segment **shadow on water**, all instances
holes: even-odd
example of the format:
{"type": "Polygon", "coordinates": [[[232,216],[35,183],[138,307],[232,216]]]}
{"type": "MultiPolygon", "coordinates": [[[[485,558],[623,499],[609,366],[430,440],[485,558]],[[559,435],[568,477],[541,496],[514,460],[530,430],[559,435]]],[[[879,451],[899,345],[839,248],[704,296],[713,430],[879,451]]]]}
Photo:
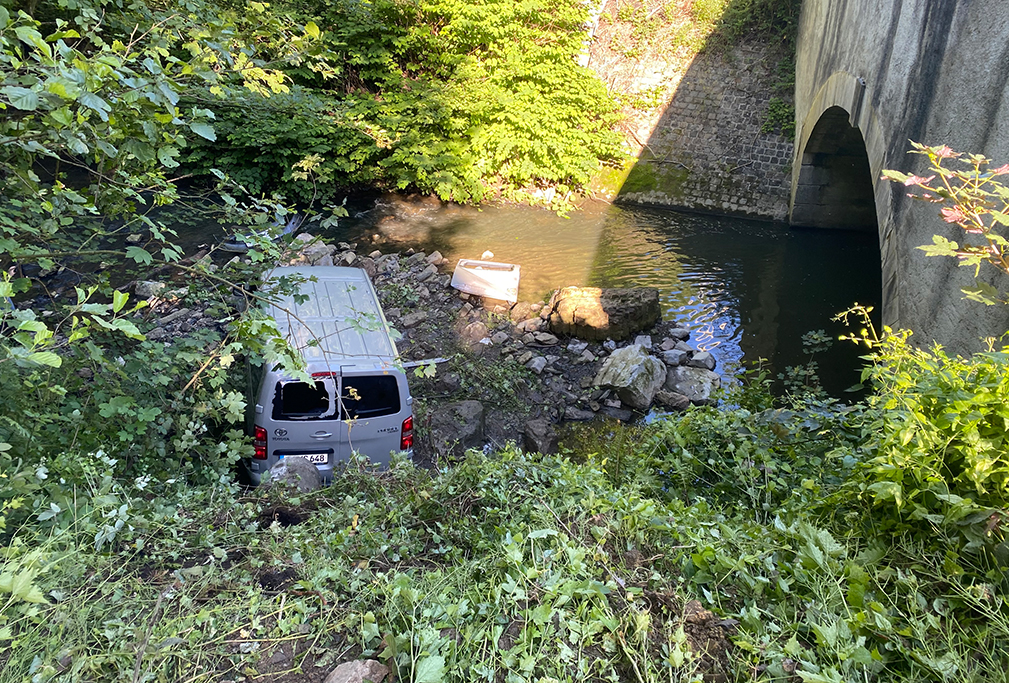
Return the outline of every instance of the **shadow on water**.
{"type": "MultiPolygon", "coordinates": [[[[522,265],[521,299],[542,300],[555,288],[571,285],[614,287],[655,287],[660,291],[664,319],[679,321],[693,330],[692,344],[713,352],[722,368],[764,357],[775,372],[806,361],[800,337],[808,331],[822,329],[835,338],[845,330],[830,319],[854,302],[873,303],[880,288],[874,238],[858,233],[797,230],[781,224],[639,207],[594,204],[566,219],[544,210],[509,206],[435,209],[399,221],[396,246],[381,245],[384,252],[414,247],[428,251],[437,249],[453,262],[461,258],[478,258],[487,249],[499,260],[522,265]]],[[[857,351],[839,343],[820,358],[821,376],[828,390],[837,395],[857,381],[857,351]]],[[[357,215],[328,236],[334,239],[365,242],[388,221],[380,209],[357,215]]]]}

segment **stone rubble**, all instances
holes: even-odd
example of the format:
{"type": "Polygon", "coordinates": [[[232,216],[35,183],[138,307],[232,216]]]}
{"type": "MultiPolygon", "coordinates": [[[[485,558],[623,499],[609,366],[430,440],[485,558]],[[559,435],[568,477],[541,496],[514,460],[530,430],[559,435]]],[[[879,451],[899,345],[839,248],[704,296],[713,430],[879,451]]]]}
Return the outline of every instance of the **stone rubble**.
{"type": "MultiPolygon", "coordinates": [[[[591,288],[566,288],[552,297],[549,304],[520,302],[513,306],[456,291],[450,287],[449,262],[438,252],[383,253],[377,249],[363,256],[352,243],[327,244],[304,233],[296,238],[297,253],[285,262],[292,265],[338,265],[362,268],[373,279],[390,325],[403,335],[397,345],[404,362],[444,358],[433,377],[410,376],[411,393],[421,401],[415,457],[421,464],[462,457],[466,449],[520,440],[527,448],[549,453],[557,450],[555,425],[565,420],[582,421],[605,418],[628,421],[652,409],[677,411],[711,402],[712,392],[721,385],[712,353],[688,345],[690,331],[674,322],[662,323],[651,309],[652,294],[644,290],[601,290],[612,318],[623,323],[623,341],[560,323],[559,302],[584,301],[591,288]],[[489,395],[483,381],[472,377],[506,375],[519,408],[503,406],[489,395]],[[621,300],[638,309],[631,315],[612,307],[621,300]]],[[[149,321],[147,339],[166,342],[202,326],[223,330],[231,318],[210,316],[206,308],[182,304],[186,290],[172,290],[170,284],[152,280],[135,283],[135,292],[152,303],[143,313],[149,321]]],[[[230,305],[239,310],[248,303],[236,296],[230,305]]],[[[230,257],[224,268],[248,260],[230,257]]]]}

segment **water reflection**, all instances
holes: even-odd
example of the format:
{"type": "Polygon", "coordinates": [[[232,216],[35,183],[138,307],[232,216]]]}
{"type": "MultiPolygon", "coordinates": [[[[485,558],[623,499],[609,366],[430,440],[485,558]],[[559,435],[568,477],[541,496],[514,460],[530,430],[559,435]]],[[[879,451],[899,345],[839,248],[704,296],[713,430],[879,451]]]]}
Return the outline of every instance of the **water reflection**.
{"type": "MultiPolygon", "coordinates": [[[[845,330],[830,318],[853,303],[878,304],[880,296],[879,252],[873,236],[858,233],[796,230],[784,225],[644,208],[594,205],[567,218],[527,207],[452,208],[432,210],[410,217],[398,216],[392,229],[387,214],[374,210],[345,223],[333,238],[363,240],[376,232],[398,240],[397,248],[439,249],[448,259],[476,258],[489,249],[497,260],[522,265],[521,298],[540,300],[556,288],[571,285],[659,288],[665,320],[678,320],[693,330],[692,344],[715,355],[721,366],[764,357],[776,371],[806,361],[800,337],[810,330],[823,329],[835,338],[845,330]]],[[[836,394],[857,381],[858,351],[839,343],[820,360],[824,382],[836,394]]]]}

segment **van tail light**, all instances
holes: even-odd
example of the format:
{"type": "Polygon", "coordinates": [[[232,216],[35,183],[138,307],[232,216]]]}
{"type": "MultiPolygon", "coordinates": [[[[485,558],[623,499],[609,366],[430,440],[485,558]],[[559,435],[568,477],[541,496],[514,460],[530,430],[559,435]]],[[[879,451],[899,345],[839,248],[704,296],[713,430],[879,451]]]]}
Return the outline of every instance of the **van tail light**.
{"type": "Polygon", "coordinates": [[[257,425],[254,428],[254,436],[253,443],[255,451],[254,454],[254,458],[258,460],[267,460],[267,433],[266,429],[257,425]]]}
{"type": "Polygon", "coordinates": [[[401,431],[401,436],[400,451],[406,451],[412,449],[414,441],[413,422],[413,417],[412,415],[403,421],[401,431]]]}

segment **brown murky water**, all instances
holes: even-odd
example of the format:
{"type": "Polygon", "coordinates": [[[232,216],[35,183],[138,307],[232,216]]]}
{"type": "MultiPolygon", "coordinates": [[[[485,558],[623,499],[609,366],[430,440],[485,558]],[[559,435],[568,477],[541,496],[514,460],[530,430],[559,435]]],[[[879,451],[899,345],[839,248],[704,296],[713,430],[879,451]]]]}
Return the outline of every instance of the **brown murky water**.
{"type": "MultiPolygon", "coordinates": [[[[878,247],[873,236],[857,233],[796,230],[785,225],[647,208],[592,204],[566,218],[545,210],[513,206],[471,207],[441,207],[435,204],[405,205],[381,201],[352,215],[329,237],[372,244],[384,251],[412,247],[429,251],[436,248],[452,261],[493,252],[493,260],[521,264],[520,297],[526,300],[544,300],[555,288],[571,285],[659,288],[665,319],[678,319],[693,330],[692,344],[715,354],[722,370],[744,361],[766,359],[774,372],[807,361],[800,338],[807,332],[822,329],[835,338],[845,330],[830,318],[855,303],[878,305],[881,291],[878,247]]],[[[840,341],[819,359],[823,381],[835,395],[858,381],[859,351],[840,341]]]]}

